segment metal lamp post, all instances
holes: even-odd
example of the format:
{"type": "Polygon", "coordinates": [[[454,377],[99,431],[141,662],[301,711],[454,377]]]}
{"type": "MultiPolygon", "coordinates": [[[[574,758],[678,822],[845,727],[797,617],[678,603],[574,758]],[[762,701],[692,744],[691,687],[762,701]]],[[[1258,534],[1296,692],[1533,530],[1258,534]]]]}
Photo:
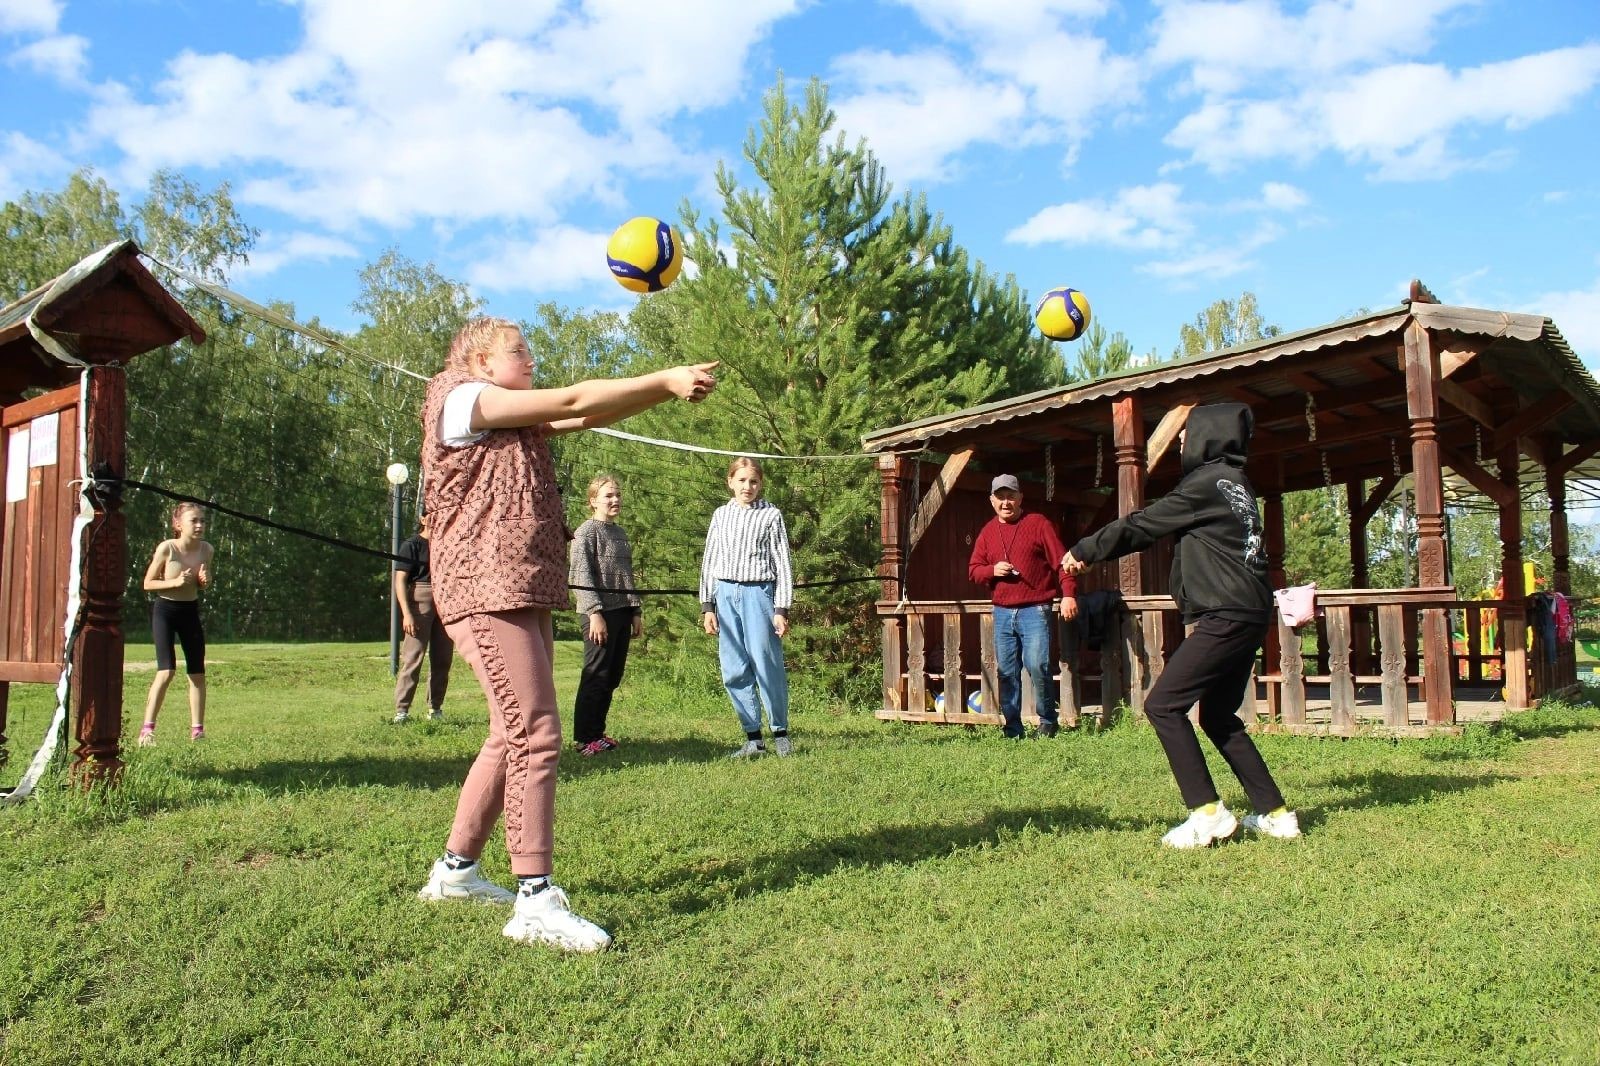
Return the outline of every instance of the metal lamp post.
{"type": "MultiPolygon", "coordinates": [[[[398,555],[401,539],[403,488],[409,477],[409,468],[403,463],[395,462],[386,469],[385,475],[391,487],[391,555],[398,555]]],[[[393,594],[393,566],[391,562],[389,574],[390,634],[390,664],[391,676],[397,675],[401,631],[399,603],[393,594]]]]}

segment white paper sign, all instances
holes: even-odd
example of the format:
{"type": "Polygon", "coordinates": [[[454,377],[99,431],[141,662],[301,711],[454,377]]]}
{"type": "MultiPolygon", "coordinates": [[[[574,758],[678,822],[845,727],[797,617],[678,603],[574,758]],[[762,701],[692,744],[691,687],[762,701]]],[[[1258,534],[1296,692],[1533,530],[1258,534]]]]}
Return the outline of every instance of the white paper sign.
{"type": "Polygon", "coordinates": [[[39,467],[54,465],[58,458],[57,440],[59,431],[59,411],[33,419],[31,423],[31,436],[29,452],[29,467],[39,467]]]}
{"type": "Polygon", "coordinates": [[[28,478],[28,455],[29,433],[27,427],[12,429],[8,440],[5,501],[9,504],[26,499],[28,478]]]}

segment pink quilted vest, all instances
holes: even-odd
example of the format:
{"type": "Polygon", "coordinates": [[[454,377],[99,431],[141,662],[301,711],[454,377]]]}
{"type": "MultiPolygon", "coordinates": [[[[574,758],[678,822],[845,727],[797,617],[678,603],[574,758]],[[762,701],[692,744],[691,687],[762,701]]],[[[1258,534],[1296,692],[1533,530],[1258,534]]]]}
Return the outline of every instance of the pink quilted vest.
{"type": "Polygon", "coordinates": [[[429,382],[423,409],[424,506],[430,521],[430,548],[435,606],[443,622],[451,623],[467,615],[529,608],[562,609],[568,605],[566,530],[551,457],[543,426],[489,431],[480,441],[457,449],[442,445],[437,432],[446,396],[456,386],[479,379],[464,370],[447,368],[429,382]]]}

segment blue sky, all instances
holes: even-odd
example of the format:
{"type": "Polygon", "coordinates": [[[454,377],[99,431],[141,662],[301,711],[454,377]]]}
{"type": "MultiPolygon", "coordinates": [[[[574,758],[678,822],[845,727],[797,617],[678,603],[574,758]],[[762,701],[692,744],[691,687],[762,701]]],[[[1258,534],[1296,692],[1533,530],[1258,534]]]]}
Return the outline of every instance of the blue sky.
{"type": "Polygon", "coordinates": [[[156,167],[176,168],[207,187],[225,179],[262,240],[234,284],[252,298],[293,300],[301,314],[351,329],[357,269],[391,245],[468,283],[500,314],[527,315],[538,300],[617,310],[633,299],[608,278],[602,245],[613,226],[638,213],[674,218],[683,199],[716,213],[711,176],[720,159],[749,181],[740,146],[780,70],[797,92],[812,75],[826,80],[844,132],[867,139],[897,190],[921,191],[990,270],[1014,274],[1031,296],[1058,284],[1083,289],[1104,325],[1127,334],[1138,351],[1173,348],[1179,325],[1215,299],[1254,291],[1267,320],[1290,330],[1397,303],[1415,275],[1448,302],[1551,315],[1593,369],[1600,364],[1600,6],[1593,0],[1361,0],[1111,3],[1094,0],[515,0],[302,0],[0,0],[0,200],[57,186],[85,164],[135,196],[156,167]]]}

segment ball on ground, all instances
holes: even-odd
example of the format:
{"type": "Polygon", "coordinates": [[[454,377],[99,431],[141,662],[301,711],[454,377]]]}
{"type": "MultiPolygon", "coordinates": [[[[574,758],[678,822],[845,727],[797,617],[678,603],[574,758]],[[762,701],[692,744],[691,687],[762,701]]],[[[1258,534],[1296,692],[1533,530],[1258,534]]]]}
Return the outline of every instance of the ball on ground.
{"type": "Polygon", "coordinates": [[[1057,341],[1070,341],[1080,336],[1088,326],[1090,319],[1090,308],[1088,300],[1080,291],[1067,287],[1058,287],[1048,291],[1039,300],[1035,310],[1035,322],[1041,333],[1048,338],[1057,341]]]}
{"type": "Polygon", "coordinates": [[[982,696],[980,690],[975,690],[968,694],[965,702],[966,710],[970,713],[979,714],[983,713],[982,696]]]}
{"type": "Polygon", "coordinates": [[[639,293],[660,291],[675,280],[682,268],[682,250],[678,235],[670,225],[654,217],[640,216],[629,220],[617,228],[607,244],[607,263],[615,279],[626,289],[639,293]]]}

